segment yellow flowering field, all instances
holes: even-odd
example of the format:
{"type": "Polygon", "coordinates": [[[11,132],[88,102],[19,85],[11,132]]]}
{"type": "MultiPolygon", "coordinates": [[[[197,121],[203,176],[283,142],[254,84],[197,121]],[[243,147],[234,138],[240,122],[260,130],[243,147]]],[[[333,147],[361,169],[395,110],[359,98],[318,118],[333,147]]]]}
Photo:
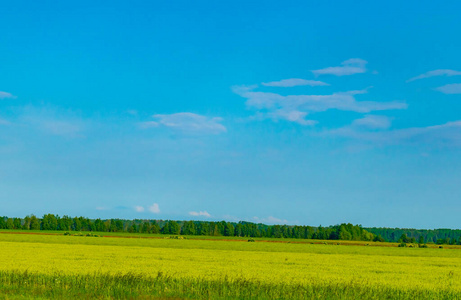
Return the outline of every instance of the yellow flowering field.
{"type": "MultiPolygon", "coordinates": [[[[271,286],[304,287],[305,293],[309,292],[309,287],[326,287],[341,289],[353,289],[363,291],[392,291],[403,297],[408,293],[418,292],[452,298],[461,296],[461,249],[437,249],[301,244],[258,242],[254,243],[227,241],[117,238],[0,234],[0,271],[3,275],[2,280],[15,274],[32,274],[36,276],[50,276],[68,278],[79,276],[123,276],[127,274],[148,280],[161,277],[177,282],[224,282],[228,284],[246,282],[248,286],[257,285],[267,287],[271,286]]],[[[207,291],[209,298],[232,297],[232,293],[215,295],[207,291]]],[[[253,294],[254,298],[265,298],[271,296],[261,294],[253,294]]],[[[187,296],[201,298],[193,293],[187,296]]],[[[315,297],[315,291],[310,291],[312,297],[315,297]]],[[[105,297],[117,297],[113,295],[101,295],[105,297]]]]}

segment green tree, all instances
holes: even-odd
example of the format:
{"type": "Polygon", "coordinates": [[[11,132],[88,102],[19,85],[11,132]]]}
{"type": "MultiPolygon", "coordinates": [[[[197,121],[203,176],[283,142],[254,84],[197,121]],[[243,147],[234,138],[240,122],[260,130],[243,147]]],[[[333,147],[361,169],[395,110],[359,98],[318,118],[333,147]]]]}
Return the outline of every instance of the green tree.
{"type": "Polygon", "coordinates": [[[52,214],[45,214],[42,219],[41,225],[41,229],[44,230],[57,230],[58,221],[57,220],[56,216],[52,214]]]}
{"type": "Polygon", "coordinates": [[[22,221],[21,218],[13,218],[14,229],[21,229],[22,227],[22,223],[21,225],[22,221]]]}
{"type": "Polygon", "coordinates": [[[133,221],[130,227],[129,225],[128,232],[132,233],[136,233],[137,231],[137,227],[135,223],[133,221]]]}
{"type": "Polygon", "coordinates": [[[418,240],[418,243],[419,245],[424,244],[424,237],[421,235],[418,240]]]}
{"type": "Polygon", "coordinates": [[[228,224],[227,222],[224,230],[224,236],[234,236],[234,226],[229,222],[228,224]]]}
{"type": "Polygon", "coordinates": [[[0,217],[0,229],[6,229],[6,221],[7,217],[5,215],[4,217],[0,217]]]}
{"type": "Polygon", "coordinates": [[[212,235],[213,236],[218,236],[220,235],[218,225],[216,224],[214,224],[212,235]]]}
{"type": "Polygon", "coordinates": [[[238,223],[235,227],[234,231],[234,235],[239,237],[243,237],[244,236],[243,233],[243,225],[240,223],[238,223]]]}
{"type": "Polygon", "coordinates": [[[144,222],[142,223],[141,232],[144,233],[151,233],[152,231],[151,225],[150,222],[144,222]]]}
{"type": "Polygon", "coordinates": [[[22,229],[27,230],[31,229],[30,228],[30,226],[31,220],[29,216],[27,216],[24,218],[24,222],[22,226],[22,229]]]}
{"type": "Polygon", "coordinates": [[[170,226],[170,222],[169,221],[165,222],[165,223],[162,228],[161,231],[162,234],[171,234],[170,226]]]}
{"type": "Polygon", "coordinates": [[[175,221],[169,221],[170,223],[170,234],[179,235],[180,233],[180,228],[179,224],[175,221]]]}
{"type": "Polygon", "coordinates": [[[119,219],[116,219],[115,222],[115,231],[118,232],[123,232],[124,226],[123,221],[119,219]]]}
{"type": "Polygon", "coordinates": [[[181,234],[184,235],[194,235],[196,234],[196,230],[195,225],[193,221],[185,221],[181,229],[181,234]]]}
{"type": "Polygon", "coordinates": [[[105,229],[105,225],[103,221],[102,220],[98,218],[99,219],[96,219],[93,225],[95,229],[93,230],[101,232],[107,231],[105,229]]]}
{"type": "Polygon", "coordinates": [[[82,226],[81,221],[78,217],[74,217],[72,220],[73,222],[72,229],[75,231],[80,231],[82,230],[82,226]]]}
{"type": "Polygon", "coordinates": [[[40,227],[41,223],[39,219],[34,215],[31,215],[30,218],[30,229],[33,230],[40,230],[40,227]]]}
{"type": "Polygon", "coordinates": [[[151,232],[154,234],[159,234],[160,232],[160,228],[157,222],[158,221],[153,220],[152,222],[151,220],[151,232]]]}
{"type": "Polygon", "coordinates": [[[408,243],[410,240],[404,232],[399,239],[398,242],[401,243],[408,243]]]}
{"type": "Polygon", "coordinates": [[[8,218],[6,222],[6,229],[14,229],[14,223],[12,218],[8,218]]]}
{"type": "Polygon", "coordinates": [[[210,233],[210,226],[208,222],[202,222],[200,223],[201,227],[200,225],[200,230],[198,232],[199,235],[209,235],[210,233]]]}
{"type": "Polygon", "coordinates": [[[72,230],[72,226],[73,222],[72,218],[66,215],[64,215],[64,216],[58,219],[58,230],[66,231],[70,231],[72,230]]]}

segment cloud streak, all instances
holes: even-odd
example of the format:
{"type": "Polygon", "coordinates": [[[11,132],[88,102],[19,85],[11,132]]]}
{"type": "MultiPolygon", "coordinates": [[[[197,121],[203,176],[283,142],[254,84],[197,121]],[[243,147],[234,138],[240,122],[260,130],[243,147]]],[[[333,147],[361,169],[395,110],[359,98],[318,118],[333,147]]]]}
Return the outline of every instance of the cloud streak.
{"type": "Polygon", "coordinates": [[[159,114],[153,115],[154,121],[143,122],[139,125],[143,128],[161,127],[165,127],[184,132],[191,133],[202,133],[217,134],[222,133],[227,131],[226,127],[220,123],[224,120],[219,117],[209,117],[188,112],[180,112],[182,113],[166,114],[159,114]]]}
{"type": "MultiPolygon", "coordinates": [[[[330,136],[335,136],[347,138],[370,143],[381,146],[404,144],[421,144],[445,146],[461,146],[461,120],[445,123],[444,124],[424,127],[417,127],[389,130],[384,130],[370,131],[369,128],[361,128],[356,126],[356,122],[353,122],[352,125],[333,130],[326,131],[323,135],[330,136]]],[[[384,126],[379,129],[386,129],[384,126]]]]}
{"type": "Polygon", "coordinates": [[[362,59],[357,58],[353,58],[342,62],[340,66],[333,67],[329,67],[322,69],[316,70],[312,70],[312,73],[317,76],[322,75],[330,75],[341,76],[357,74],[363,73],[367,72],[366,65],[368,62],[362,59]]]}
{"type": "Polygon", "coordinates": [[[305,86],[327,86],[330,84],[321,81],[309,80],[302,79],[296,78],[290,78],[292,79],[287,79],[265,83],[262,83],[263,86],[276,87],[286,87],[305,86]]]}
{"type": "Polygon", "coordinates": [[[195,211],[191,211],[190,210],[189,215],[194,216],[201,216],[206,217],[208,218],[212,216],[206,211],[201,211],[197,212],[195,211]]]}
{"type": "Polygon", "coordinates": [[[391,125],[391,119],[385,116],[375,115],[367,115],[363,117],[364,118],[354,120],[352,124],[352,126],[361,128],[374,129],[386,129],[390,127],[391,125]]]}
{"type": "Polygon", "coordinates": [[[411,82],[416,80],[428,78],[438,76],[454,76],[461,75],[461,71],[452,70],[448,69],[439,69],[437,70],[429,71],[427,72],[412,78],[409,79],[405,82],[411,82]]]}
{"type": "Polygon", "coordinates": [[[21,109],[21,113],[17,121],[31,128],[36,129],[46,134],[70,138],[83,137],[82,133],[88,125],[88,122],[80,117],[75,113],[69,110],[64,110],[59,108],[47,106],[41,107],[27,106],[22,108],[21,109]]]}
{"type": "Polygon", "coordinates": [[[461,94],[461,83],[456,83],[458,84],[448,84],[434,89],[445,94],[461,94]]]}
{"type": "Polygon", "coordinates": [[[253,91],[254,87],[241,86],[233,87],[233,91],[242,97],[247,99],[246,104],[247,108],[259,110],[253,119],[265,119],[284,120],[298,123],[302,125],[315,125],[317,121],[305,119],[310,113],[321,112],[333,109],[345,111],[351,111],[361,113],[369,113],[373,111],[378,111],[398,109],[407,109],[407,104],[401,101],[384,102],[366,101],[356,101],[356,95],[367,93],[367,89],[363,90],[333,93],[329,95],[289,95],[285,96],[275,93],[261,92],[253,91]]]}
{"type": "Polygon", "coordinates": [[[2,91],[0,91],[0,99],[14,99],[17,97],[15,96],[10,93],[2,91]]]}

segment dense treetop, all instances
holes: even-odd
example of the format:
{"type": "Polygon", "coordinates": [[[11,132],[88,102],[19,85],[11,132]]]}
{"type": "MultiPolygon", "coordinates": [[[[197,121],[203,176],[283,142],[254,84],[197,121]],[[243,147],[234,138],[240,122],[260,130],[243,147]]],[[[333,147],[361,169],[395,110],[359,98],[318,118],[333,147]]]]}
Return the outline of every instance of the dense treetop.
{"type": "Polygon", "coordinates": [[[74,217],[46,214],[41,218],[32,215],[21,218],[0,217],[0,229],[45,230],[72,231],[119,232],[180,235],[195,235],[218,236],[290,238],[309,239],[332,240],[381,241],[411,243],[409,242],[448,244],[460,244],[461,230],[442,229],[432,230],[402,229],[396,228],[364,228],[360,225],[343,224],[325,227],[320,226],[316,227],[310,226],[268,225],[242,221],[238,222],[231,222],[221,221],[217,222],[199,221],[152,220],[98,219],[91,219],[83,217],[74,217]]]}

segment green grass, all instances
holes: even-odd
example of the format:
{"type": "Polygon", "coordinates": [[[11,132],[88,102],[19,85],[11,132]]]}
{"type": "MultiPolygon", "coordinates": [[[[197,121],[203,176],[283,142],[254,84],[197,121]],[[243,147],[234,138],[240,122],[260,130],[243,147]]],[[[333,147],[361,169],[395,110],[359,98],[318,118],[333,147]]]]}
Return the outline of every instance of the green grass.
{"type": "Polygon", "coordinates": [[[432,291],[413,289],[403,290],[381,286],[368,287],[361,282],[352,282],[337,284],[328,282],[321,284],[317,282],[291,285],[281,284],[265,284],[261,282],[244,280],[231,280],[224,278],[217,280],[191,279],[179,279],[159,273],[154,276],[148,277],[130,273],[111,275],[107,274],[75,275],[71,276],[56,274],[48,275],[25,272],[13,271],[9,272],[0,272],[0,298],[4,299],[25,298],[48,298],[53,299],[64,298],[87,299],[131,299],[135,298],[150,299],[287,299],[460,299],[460,294],[448,290],[432,291]]]}

